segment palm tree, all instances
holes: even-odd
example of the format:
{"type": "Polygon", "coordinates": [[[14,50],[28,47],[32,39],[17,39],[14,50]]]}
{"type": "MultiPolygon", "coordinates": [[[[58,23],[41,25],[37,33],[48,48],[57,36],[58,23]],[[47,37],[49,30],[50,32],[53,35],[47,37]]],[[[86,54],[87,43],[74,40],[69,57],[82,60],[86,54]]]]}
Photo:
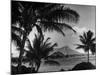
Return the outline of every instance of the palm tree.
{"type": "Polygon", "coordinates": [[[90,49],[93,54],[95,53],[95,37],[93,37],[93,32],[89,30],[88,32],[84,32],[83,35],[78,36],[80,37],[80,40],[82,44],[83,45],[77,44],[77,49],[81,49],[80,48],[84,49],[85,52],[88,52],[87,56],[88,54],[88,63],[89,61],[89,51],[90,49]]]}
{"type": "MultiPolygon", "coordinates": [[[[25,57],[26,57],[26,61],[24,62],[29,62],[32,67],[32,72],[34,68],[35,71],[33,72],[38,72],[41,62],[42,59],[46,59],[48,56],[50,52],[54,50],[54,47],[58,46],[57,45],[57,43],[51,44],[53,43],[49,42],[50,38],[49,36],[45,41],[44,39],[44,35],[43,37],[38,34],[37,36],[35,33],[35,38],[33,42],[33,45],[31,45],[30,40],[27,39],[28,43],[27,42],[28,46],[27,45],[28,49],[27,51],[26,49],[26,53],[27,53],[25,57]],[[35,63],[35,68],[34,66],[35,63]]],[[[57,62],[56,61],[56,63],[57,63],[57,62]]]]}
{"type": "Polygon", "coordinates": [[[41,31],[48,31],[46,30],[50,31],[57,30],[55,31],[59,32],[65,36],[64,32],[61,30],[66,29],[70,29],[74,31],[75,32],[76,32],[71,26],[67,24],[62,22],[64,20],[69,21],[67,22],[72,22],[77,23],[79,19],[79,14],[75,11],[69,8],[64,7],[64,5],[58,4],[42,3],[33,3],[18,1],[12,1],[12,11],[11,9],[12,15],[12,22],[11,20],[12,26],[11,25],[12,31],[12,40],[15,40],[16,41],[20,51],[19,58],[19,62],[18,66],[20,67],[22,58],[24,51],[25,43],[27,39],[27,37],[30,33],[31,32],[33,27],[36,27],[41,36],[43,36],[43,32],[41,31]]]}

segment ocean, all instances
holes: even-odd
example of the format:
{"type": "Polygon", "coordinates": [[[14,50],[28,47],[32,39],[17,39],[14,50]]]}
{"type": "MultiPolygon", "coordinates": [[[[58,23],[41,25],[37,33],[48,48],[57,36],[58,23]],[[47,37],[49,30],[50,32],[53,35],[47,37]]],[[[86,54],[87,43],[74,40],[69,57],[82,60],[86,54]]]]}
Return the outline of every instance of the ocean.
{"type": "MultiPolygon", "coordinates": [[[[87,62],[87,55],[81,55],[83,56],[79,56],[67,57],[69,58],[65,57],[63,58],[51,59],[57,61],[61,64],[59,65],[48,64],[48,65],[44,63],[46,61],[44,60],[43,59],[39,69],[39,72],[49,72],[60,71],[62,69],[67,70],[71,69],[77,64],[83,62],[87,62]]],[[[90,55],[89,61],[94,65],[96,66],[96,59],[95,55],[90,55]]]]}

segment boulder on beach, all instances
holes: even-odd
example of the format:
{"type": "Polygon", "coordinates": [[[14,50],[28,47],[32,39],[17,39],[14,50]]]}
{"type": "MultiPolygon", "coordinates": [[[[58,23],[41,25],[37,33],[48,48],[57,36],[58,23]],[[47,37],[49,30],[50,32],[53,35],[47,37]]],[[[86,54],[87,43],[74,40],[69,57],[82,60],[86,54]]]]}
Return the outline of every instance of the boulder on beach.
{"type": "Polygon", "coordinates": [[[96,69],[96,67],[92,64],[89,62],[83,62],[78,64],[73,68],[71,69],[74,70],[87,70],[92,69],[96,69]]]}

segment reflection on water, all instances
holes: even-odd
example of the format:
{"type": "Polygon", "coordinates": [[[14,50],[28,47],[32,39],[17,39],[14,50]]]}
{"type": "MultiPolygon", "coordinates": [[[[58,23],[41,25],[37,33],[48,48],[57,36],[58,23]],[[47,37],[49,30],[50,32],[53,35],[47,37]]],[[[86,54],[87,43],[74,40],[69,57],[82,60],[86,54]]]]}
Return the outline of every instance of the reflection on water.
{"type": "MultiPolygon", "coordinates": [[[[87,56],[85,55],[83,56],[78,56],[66,58],[65,56],[65,58],[53,59],[54,60],[58,61],[60,64],[60,66],[54,65],[46,65],[44,64],[44,60],[42,61],[43,63],[42,62],[39,70],[39,72],[44,72],[55,71],[59,71],[61,69],[67,70],[71,69],[77,64],[81,62],[87,62],[87,56]]],[[[90,61],[94,66],[96,63],[95,58],[96,57],[91,55],[90,57],[90,61]]]]}

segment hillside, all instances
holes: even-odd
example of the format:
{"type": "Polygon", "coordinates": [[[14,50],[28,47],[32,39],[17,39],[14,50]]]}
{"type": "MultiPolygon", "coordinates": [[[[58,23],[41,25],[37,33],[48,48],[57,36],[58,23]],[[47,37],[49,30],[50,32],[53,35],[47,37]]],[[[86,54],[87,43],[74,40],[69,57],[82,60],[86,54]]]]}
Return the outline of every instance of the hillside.
{"type": "Polygon", "coordinates": [[[77,54],[79,55],[82,54],[77,51],[73,50],[69,47],[67,46],[63,46],[65,47],[57,48],[55,49],[53,53],[55,52],[59,52],[57,51],[61,52],[66,55],[66,54],[70,55],[77,54]]]}

